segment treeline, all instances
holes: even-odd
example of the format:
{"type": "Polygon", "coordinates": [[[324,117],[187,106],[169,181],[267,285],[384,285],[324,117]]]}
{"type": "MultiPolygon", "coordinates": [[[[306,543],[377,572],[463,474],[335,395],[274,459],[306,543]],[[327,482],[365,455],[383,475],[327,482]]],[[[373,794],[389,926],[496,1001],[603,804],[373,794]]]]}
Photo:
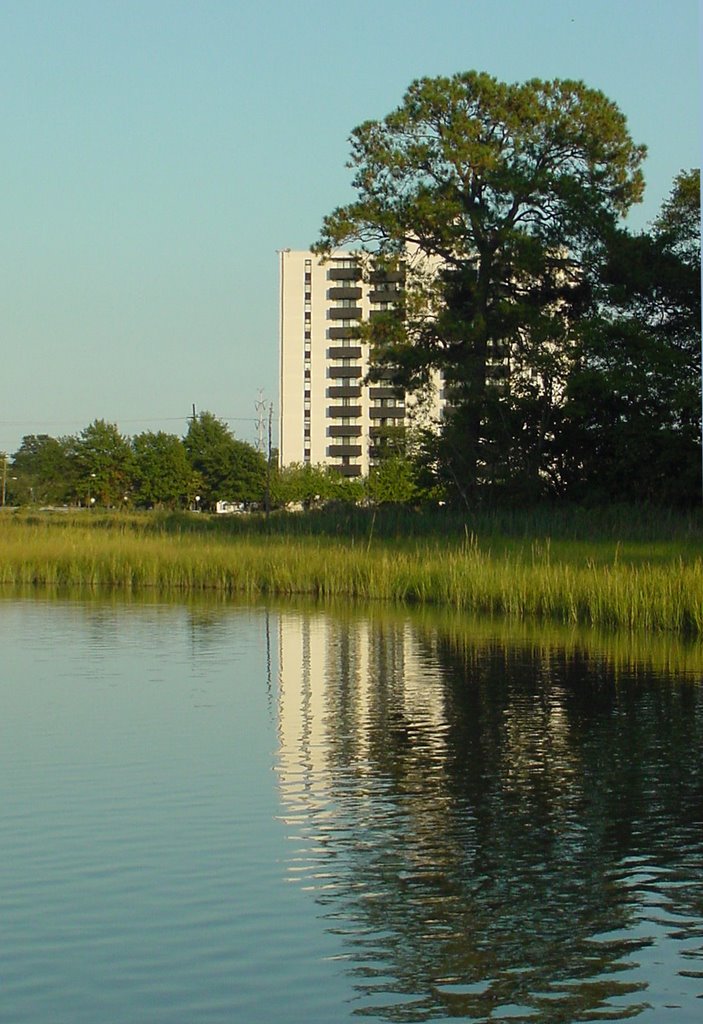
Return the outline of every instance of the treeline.
{"type": "Polygon", "coordinates": [[[658,217],[644,233],[629,232],[622,219],[643,196],[645,147],[632,142],[623,113],[601,93],[573,80],[507,84],[473,70],[450,78],[422,79],[411,84],[399,107],[382,120],[362,123],[351,136],[356,199],[326,216],[317,250],[322,255],[351,244],[373,253],[373,262],[404,270],[405,298],[392,310],[376,313],[361,334],[370,345],[376,377],[393,381],[401,392],[423,393],[439,371],[450,407],[437,429],[411,438],[408,451],[422,486],[468,507],[487,502],[533,503],[542,500],[652,502],[684,505],[701,500],[701,250],[699,170],[681,171],[658,217]]]}
{"type": "Polygon", "coordinates": [[[198,507],[209,510],[219,498],[248,502],[263,500],[268,466],[262,454],[245,442],[236,439],[226,424],[207,411],[190,420],[186,434],[182,438],[162,431],[141,433],[132,438],[122,435],[115,424],[97,418],[77,435],[56,438],[44,434],[25,436],[19,449],[6,463],[4,474],[4,498],[6,504],[97,506],[101,507],[176,508],[198,507]]]}
{"type": "Polygon", "coordinates": [[[392,454],[365,480],[350,480],[323,466],[291,466],[279,470],[274,452],[270,461],[259,450],[235,437],[225,422],[206,410],[191,420],[183,437],[161,431],[140,433],[132,438],[122,435],[116,425],[97,418],[77,435],[56,438],[45,434],[25,436],[18,451],[2,460],[2,504],[9,506],[62,506],[116,508],[214,510],[218,501],[242,504],[247,507],[276,508],[293,503],[308,507],[329,501],[356,503],[365,499],[376,501],[403,501],[421,497],[419,488],[413,483],[414,470],[410,460],[392,454]]]}

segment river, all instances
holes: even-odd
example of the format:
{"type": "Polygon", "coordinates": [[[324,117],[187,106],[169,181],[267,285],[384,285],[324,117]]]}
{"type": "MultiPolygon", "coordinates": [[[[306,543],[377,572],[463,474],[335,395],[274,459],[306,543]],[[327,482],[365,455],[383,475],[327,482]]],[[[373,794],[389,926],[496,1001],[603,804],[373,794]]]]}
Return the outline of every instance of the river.
{"type": "Polygon", "coordinates": [[[586,638],[371,610],[8,597],[0,601],[1,680],[0,751],[0,1005],[7,1024],[218,1024],[430,1020],[559,1022],[620,1020],[698,1022],[703,1010],[703,706],[700,650],[586,638]]]}

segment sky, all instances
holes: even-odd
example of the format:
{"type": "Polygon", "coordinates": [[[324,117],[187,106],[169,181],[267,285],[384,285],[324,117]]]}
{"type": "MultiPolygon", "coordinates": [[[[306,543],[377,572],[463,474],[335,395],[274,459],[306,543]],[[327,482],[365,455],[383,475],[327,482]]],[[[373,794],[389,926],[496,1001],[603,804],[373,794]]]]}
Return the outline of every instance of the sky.
{"type": "Polygon", "coordinates": [[[700,0],[356,0],[352,3],[276,0],[0,0],[0,130],[4,148],[0,169],[0,329],[2,338],[0,452],[14,453],[25,434],[75,435],[97,417],[116,424],[127,436],[154,429],[183,435],[193,405],[222,417],[243,440],[256,441],[257,400],[278,405],[278,249],[306,249],[317,239],[323,216],[352,198],[348,138],[356,124],[389,114],[413,79],[477,69],[509,82],[556,78],[581,79],[616,102],[626,116],[633,140],[648,145],[645,200],[627,219],[635,230],[654,219],[678,172],[701,164],[700,0]]]}

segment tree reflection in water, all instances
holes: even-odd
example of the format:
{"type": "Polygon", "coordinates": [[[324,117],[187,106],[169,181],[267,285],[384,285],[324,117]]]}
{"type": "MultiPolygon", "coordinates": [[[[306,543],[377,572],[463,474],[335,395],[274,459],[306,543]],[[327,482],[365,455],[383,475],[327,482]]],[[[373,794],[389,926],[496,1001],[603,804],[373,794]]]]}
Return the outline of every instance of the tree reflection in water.
{"type": "Polygon", "coordinates": [[[616,669],[607,658],[545,644],[511,644],[417,631],[404,622],[341,621],[313,612],[280,616],[279,773],[284,814],[298,849],[290,868],[315,898],[330,930],[343,937],[357,997],[356,1013],[399,1021],[421,1021],[441,1017],[566,1021],[620,1019],[678,1006],[677,1021],[697,1019],[703,994],[703,725],[701,691],[696,681],[650,671],[616,669]]]}

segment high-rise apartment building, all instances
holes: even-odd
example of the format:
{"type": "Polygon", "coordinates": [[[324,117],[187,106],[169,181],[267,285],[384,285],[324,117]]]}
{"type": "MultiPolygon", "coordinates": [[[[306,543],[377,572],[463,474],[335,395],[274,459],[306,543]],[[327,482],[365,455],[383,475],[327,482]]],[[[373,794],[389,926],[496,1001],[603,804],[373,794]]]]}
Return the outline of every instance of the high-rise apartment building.
{"type": "MultiPolygon", "coordinates": [[[[368,382],[368,346],[358,340],[359,325],[394,306],[404,288],[404,271],[374,269],[365,254],[338,251],[324,260],[309,251],[280,251],[280,464],[327,464],[348,477],[366,476],[379,455],[379,442],[396,428],[407,427],[421,418],[425,425],[441,418],[451,398],[438,373],[421,405],[414,404],[414,397],[401,395],[391,384],[389,370],[375,382],[368,382]]],[[[493,344],[488,355],[490,380],[495,391],[527,379],[560,402],[562,390],[557,361],[543,379],[533,365],[525,362],[524,347],[507,341],[493,344]]],[[[431,275],[439,262],[408,252],[408,272],[417,275],[418,267],[431,275]]],[[[548,338],[542,342],[544,351],[558,353],[548,338]]]]}
{"type": "Polygon", "coordinates": [[[280,459],[282,466],[293,463],[328,464],[350,477],[366,475],[375,458],[377,440],[390,428],[404,426],[406,417],[405,401],[387,381],[365,384],[368,367],[368,350],[357,338],[359,323],[393,306],[402,287],[402,271],[372,271],[363,275],[359,255],[352,252],[338,252],[323,261],[309,251],[280,251],[280,459]]]}

